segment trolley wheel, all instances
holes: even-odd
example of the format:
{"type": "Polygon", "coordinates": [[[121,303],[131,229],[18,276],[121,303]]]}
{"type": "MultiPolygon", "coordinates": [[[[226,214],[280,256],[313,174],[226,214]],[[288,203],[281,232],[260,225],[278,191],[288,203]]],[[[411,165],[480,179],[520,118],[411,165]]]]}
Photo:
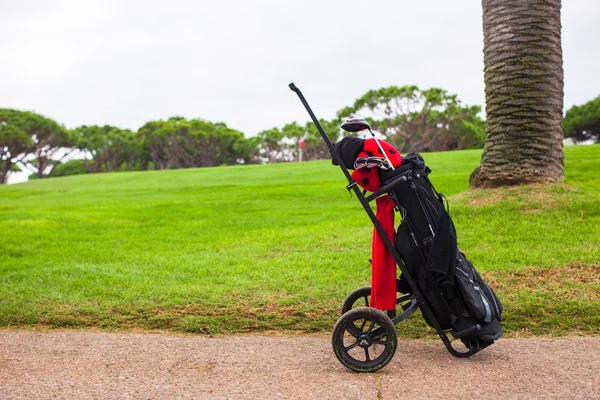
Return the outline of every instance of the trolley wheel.
{"type": "MultiPolygon", "coordinates": [[[[342,303],[341,314],[342,315],[354,308],[361,307],[370,307],[371,286],[365,286],[354,290],[346,297],[342,303]]],[[[405,303],[411,300],[411,296],[407,294],[401,295],[396,300],[396,304],[401,306],[405,310],[405,303]]]]}
{"type": "Polygon", "coordinates": [[[367,307],[351,309],[339,318],[334,327],[332,337],[332,343],[335,355],[342,364],[351,370],[357,372],[374,372],[384,367],[394,356],[397,346],[397,335],[394,324],[388,316],[376,309],[367,307]]]}
{"type": "Polygon", "coordinates": [[[354,308],[359,307],[370,307],[371,286],[365,286],[354,290],[345,298],[342,304],[341,315],[342,315],[354,308]]]}

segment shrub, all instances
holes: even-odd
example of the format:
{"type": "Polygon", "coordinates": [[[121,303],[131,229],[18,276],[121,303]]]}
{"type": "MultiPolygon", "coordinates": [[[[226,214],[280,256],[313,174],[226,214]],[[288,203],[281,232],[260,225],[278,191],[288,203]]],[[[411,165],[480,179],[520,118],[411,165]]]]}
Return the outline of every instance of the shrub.
{"type": "Polygon", "coordinates": [[[59,165],[55,167],[51,174],[51,177],[69,176],[70,175],[85,174],[86,172],[83,164],[83,160],[79,159],[74,159],[59,165]]]}

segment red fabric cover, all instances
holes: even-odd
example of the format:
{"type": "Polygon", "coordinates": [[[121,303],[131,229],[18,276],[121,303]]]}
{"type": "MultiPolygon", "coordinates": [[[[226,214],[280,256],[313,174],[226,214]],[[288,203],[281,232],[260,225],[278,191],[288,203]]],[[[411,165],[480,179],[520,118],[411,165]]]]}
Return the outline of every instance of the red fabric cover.
{"type": "MultiPolygon", "coordinates": [[[[372,244],[372,272],[371,295],[370,306],[382,310],[395,310],[396,306],[396,264],[390,252],[388,252],[376,229],[374,229],[372,244]]],[[[376,198],[376,215],[377,219],[381,224],[388,237],[393,243],[394,237],[394,210],[395,204],[388,195],[376,198]]]]}
{"type": "MultiPolygon", "coordinates": [[[[372,244],[372,286],[370,306],[382,310],[395,310],[396,304],[396,266],[395,261],[384,245],[376,229],[374,229],[372,244]]],[[[376,199],[376,217],[383,227],[389,239],[393,242],[394,238],[394,202],[387,196],[383,196],[376,199]]],[[[353,171],[352,178],[363,188],[370,192],[375,192],[380,189],[381,185],[377,168],[364,168],[353,171]]],[[[387,142],[380,140],[378,141],[394,167],[399,167],[403,161],[400,152],[387,142]]],[[[375,138],[365,140],[363,151],[358,154],[357,158],[377,156],[382,157],[382,153],[375,138]]]]}
{"type": "MultiPolygon", "coordinates": [[[[351,177],[364,189],[370,192],[375,192],[380,189],[381,184],[380,183],[378,172],[376,168],[361,168],[363,169],[354,170],[351,177]]],[[[373,138],[365,140],[363,151],[358,154],[357,158],[370,157],[368,156],[383,157],[381,150],[377,144],[377,141],[373,138]]],[[[402,159],[400,152],[388,143],[382,140],[378,140],[393,166],[398,167],[402,164],[402,159]]]]}

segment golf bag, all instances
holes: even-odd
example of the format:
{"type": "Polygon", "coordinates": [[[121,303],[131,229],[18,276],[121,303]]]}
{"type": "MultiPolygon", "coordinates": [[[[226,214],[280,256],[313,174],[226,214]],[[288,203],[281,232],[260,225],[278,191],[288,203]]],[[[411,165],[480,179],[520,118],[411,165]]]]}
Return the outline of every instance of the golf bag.
{"type": "MultiPolygon", "coordinates": [[[[466,346],[486,345],[498,339],[502,334],[501,322],[502,305],[493,291],[481,278],[469,260],[458,250],[455,227],[444,205],[444,196],[436,191],[428,177],[430,171],[419,154],[412,153],[403,158],[401,167],[387,171],[379,171],[382,186],[394,181],[391,196],[402,216],[402,220],[396,232],[395,247],[406,267],[443,330],[450,330],[453,336],[461,339],[466,346]]],[[[401,275],[398,284],[398,292],[411,293],[410,287],[401,275]]],[[[435,325],[424,313],[425,320],[431,326],[435,325]]]]}

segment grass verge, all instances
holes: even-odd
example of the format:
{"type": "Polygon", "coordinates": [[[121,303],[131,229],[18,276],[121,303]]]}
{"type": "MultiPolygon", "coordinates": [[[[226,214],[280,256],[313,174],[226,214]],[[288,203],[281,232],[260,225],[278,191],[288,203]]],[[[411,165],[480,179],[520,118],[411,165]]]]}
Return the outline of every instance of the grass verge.
{"type": "MultiPolygon", "coordinates": [[[[369,284],[370,270],[368,263],[372,226],[356,199],[348,197],[341,172],[326,161],[294,164],[106,174],[58,178],[0,187],[0,223],[4,232],[0,247],[0,327],[25,327],[169,330],[205,334],[278,331],[328,332],[337,318],[342,299],[354,288],[369,284]]],[[[499,295],[505,306],[505,330],[508,336],[582,334],[598,334],[599,318],[600,194],[600,146],[566,148],[566,183],[467,192],[468,176],[480,160],[480,150],[425,154],[436,188],[450,197],[451,213],[457,227],[460,246],[499,295]]],[[[412,317],[398,327],[401,337],[425,337],[432,332],[420,318],[412,317]]]]}

